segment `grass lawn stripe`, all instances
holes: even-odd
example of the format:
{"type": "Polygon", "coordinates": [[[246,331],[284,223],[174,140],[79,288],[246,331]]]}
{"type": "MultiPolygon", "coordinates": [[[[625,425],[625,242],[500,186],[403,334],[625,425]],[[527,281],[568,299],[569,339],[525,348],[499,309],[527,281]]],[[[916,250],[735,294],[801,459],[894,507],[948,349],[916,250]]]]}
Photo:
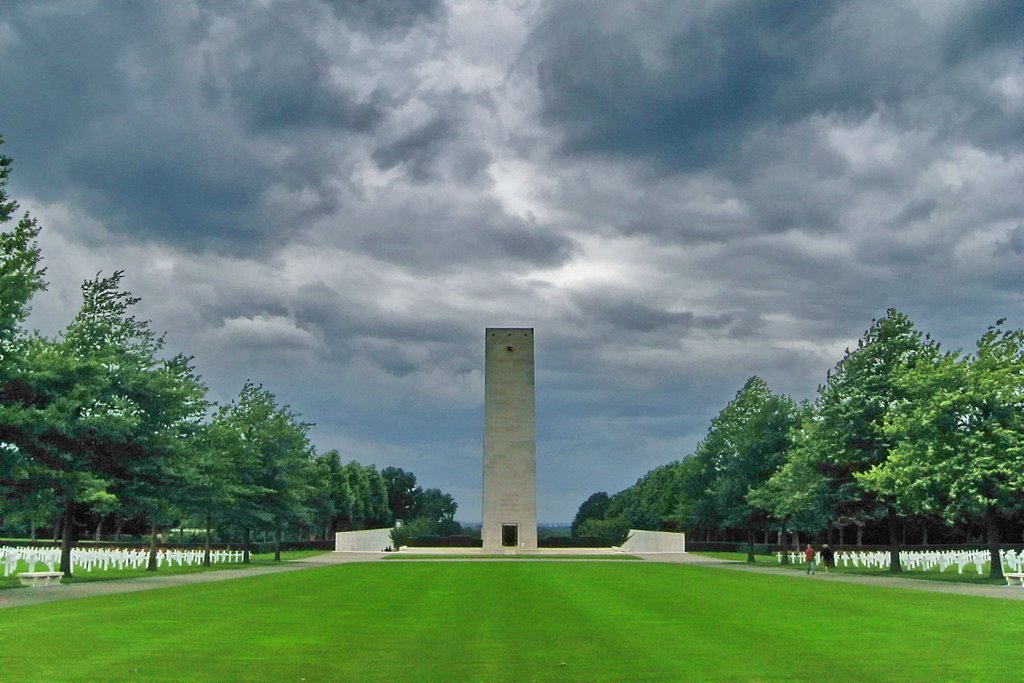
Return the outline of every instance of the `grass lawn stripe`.
{"type": "Polygon", "coordinates": [[[865,586],[681,565],[645,563],[372,563],[322,567],[304,571],[0,610],[0,669],[5,680],[546,680],[784,679],[847,680],[1018,680],[1024,631],[1024,606],[1017,602],[865,586]]]}

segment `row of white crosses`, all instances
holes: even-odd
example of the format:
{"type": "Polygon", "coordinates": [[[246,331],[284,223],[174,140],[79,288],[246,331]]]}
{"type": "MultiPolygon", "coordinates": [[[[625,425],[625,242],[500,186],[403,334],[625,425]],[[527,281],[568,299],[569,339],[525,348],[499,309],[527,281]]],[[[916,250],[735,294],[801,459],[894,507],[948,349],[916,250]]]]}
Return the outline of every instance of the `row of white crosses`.
{"type": "MultiPolygon", "coordinates": [[[[72,572],[77,569],[85,571],[133,568],[134,569],[148,567],[149,551],[145,549],[107,548],[73,548],[71,554],[72,572]]],[[[36,571],[36,565],[42,565],[53,572],[60,562],[60,547],[18,547],[2,546],[0,550],[0,562],[3,566],[3,577],[16,573],[19,562],[24,562],[29,572],[36,571]]],[[[180,566],[202,564],[204,551],[189,549],[159,549],[156,556],[157,566],[180,566]]],[[[242,551],[210,550],[210,563],[241,562],[243,555],[242,551]]]]}
{"type": "MultiPolygon", "coordinates": [[[[988,549],[977,549],[973,550],[919,551],[902,550],[899,554],[901,565],[906,570],[929,570],[938,566],[940,572],[944,572],[948,567],[955,565],[959,574],[963,574],[964,568],[974,564],[978,574],[984,574],[984,565],[989,561],[990,555],[988,549]]],[[[835,566],[852,567],[886,568],[890,565],[890,555],[888,551],[842,551],[835,554],[835,566]]],[[[1004,571],[1019,572],[1024,565],[1024,549],[1017,553],[1010,549],[999,551],[1004,571]]],[[[803,552],[788,552],[790,562],[795,564],[804,562],[803,552]]],[[[781,564],[783,552],[777,552],[777,558],[781,564]]],[[[815,557],[816,563],[821,564],[820,552],[815,557]]]]}

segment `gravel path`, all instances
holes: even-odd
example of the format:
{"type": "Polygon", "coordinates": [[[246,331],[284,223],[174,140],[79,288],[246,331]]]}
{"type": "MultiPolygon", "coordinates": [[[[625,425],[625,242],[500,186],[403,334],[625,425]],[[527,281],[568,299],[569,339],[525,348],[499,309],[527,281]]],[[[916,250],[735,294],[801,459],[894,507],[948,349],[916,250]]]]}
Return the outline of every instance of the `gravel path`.
{"type": "Polygon", "coordinates": [[[708,566],[730,570],[758,573],[765,573],[792,578],[796,580],[849,583],[914,590],[1024,601],[1024,588],[1006,585],[984,585],[887,576],[868,576],[852,574],[834,573],[827,575],[820,571],[810,576],[801,571],[761,566],[753,566],[738,562],[697,555],[683,554],[642,556],[647,560],[666,562],[676,562],[708,566]]]}
{"type": "MultiPolygon", "coordinates": [[[[143,578],[90,582],[44,587],[0,590],[0,609],[97,596],[149,590],[172,586],[205,583],[294,571],[342,563],[378,561],[386,557],[381,553],[329,553],[313,557],[285,562],[279,565],[254,567],[189,574],[148,576],[143,578]]],[[[820,572],[810,577],[802,572],[755,566],[699,555],[683,553],[638,554],[645,561],[689,564],[756,573],[767,573],[799,580],[849,583],[1024,601],[1024,588],[944,582],[896,577],[873,577],[838,573],[827,575],[820,572]]],[[[484,559],[448,559],[424,557],[416,560],[403,560],[395,562],[426,561],[474,561],[523,562],[523,557],[505,560],[498,558],[484,559]]],[[[577,559],[573,561],[589,561],[606,562],[615,560],[593,560],[577,559]]],[[[539,558],[538,562],[551,562],[539,558]]]]}

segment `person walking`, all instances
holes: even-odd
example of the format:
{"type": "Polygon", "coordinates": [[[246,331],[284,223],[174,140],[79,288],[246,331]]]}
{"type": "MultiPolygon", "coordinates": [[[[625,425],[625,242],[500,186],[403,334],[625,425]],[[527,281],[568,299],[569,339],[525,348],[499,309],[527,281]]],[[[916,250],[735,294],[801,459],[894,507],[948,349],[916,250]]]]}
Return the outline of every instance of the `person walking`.
{"type": "Polygon", "coordinates": [[[809,575],[814,575],[815,571],[814,565],[815,555],[815,550],[809,542],[804,551],[804,556],[806,564],[806,573],[809,575]]]}
{"type": "Polygon", "coordinates": [[[834,567],[834,553],[827,543],[824,543],[820,552],[820,555],[824,569],[826,575],[830,574],[830,568],[834,567]]]}

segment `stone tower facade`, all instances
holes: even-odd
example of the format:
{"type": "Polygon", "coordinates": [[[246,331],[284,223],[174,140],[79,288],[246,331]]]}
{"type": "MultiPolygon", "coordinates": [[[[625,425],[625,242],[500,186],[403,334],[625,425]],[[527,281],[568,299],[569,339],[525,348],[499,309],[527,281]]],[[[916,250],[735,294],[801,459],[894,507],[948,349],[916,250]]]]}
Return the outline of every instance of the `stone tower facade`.
{"type": "Polygon", "coordinates": [[[484,549],[497,550],[511,549],[532,550],[537,548],[535,415],[534,332],[532,328],[486,328],[485,333],[485,405],[482,536],[484,549]]]}

